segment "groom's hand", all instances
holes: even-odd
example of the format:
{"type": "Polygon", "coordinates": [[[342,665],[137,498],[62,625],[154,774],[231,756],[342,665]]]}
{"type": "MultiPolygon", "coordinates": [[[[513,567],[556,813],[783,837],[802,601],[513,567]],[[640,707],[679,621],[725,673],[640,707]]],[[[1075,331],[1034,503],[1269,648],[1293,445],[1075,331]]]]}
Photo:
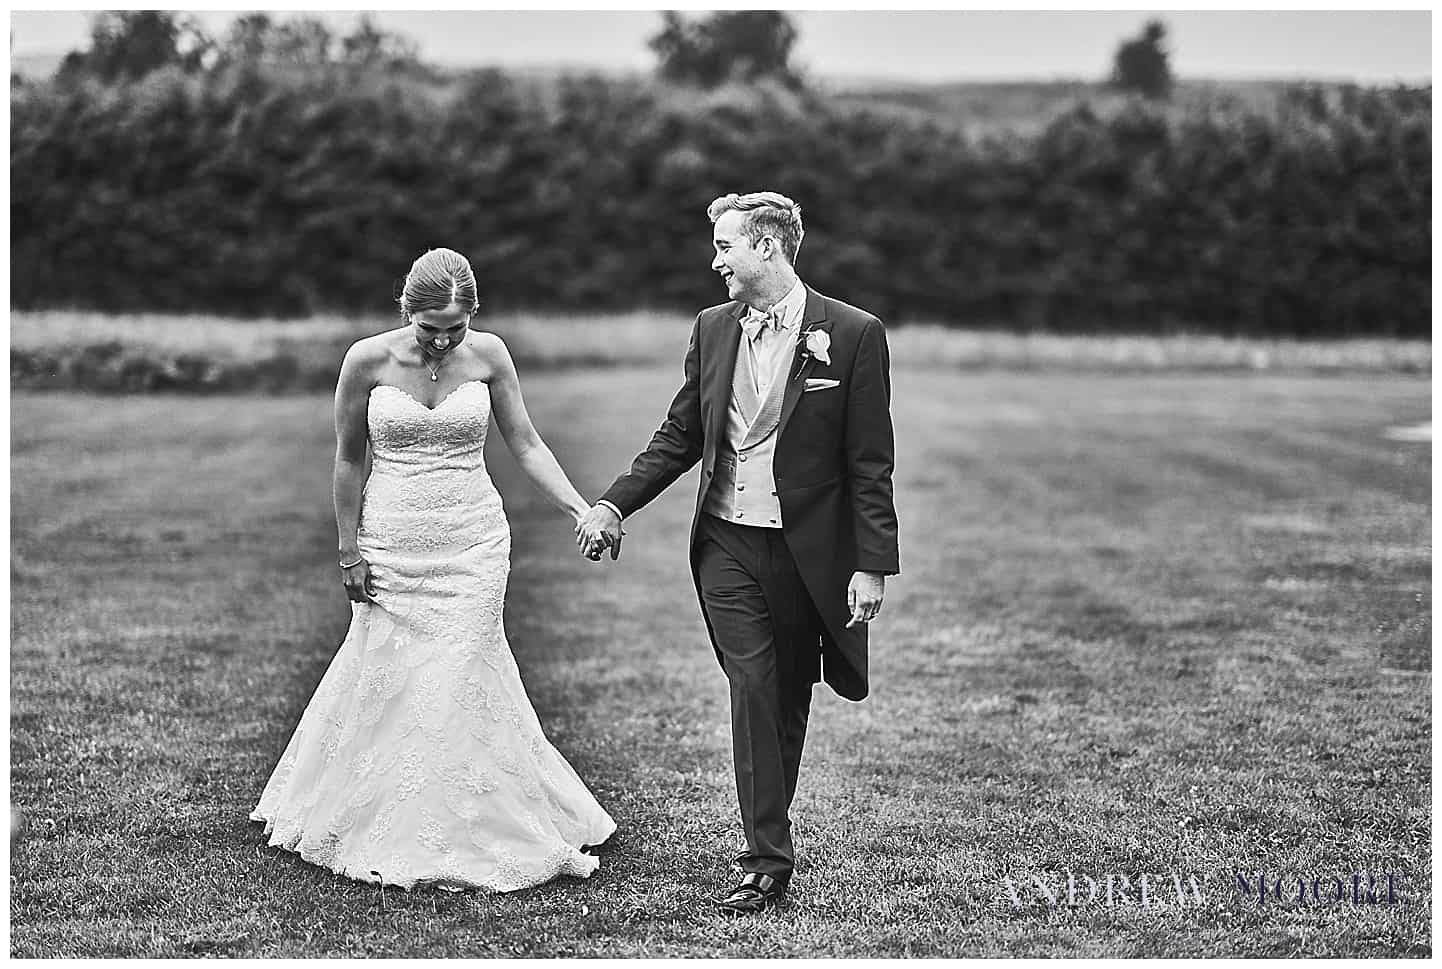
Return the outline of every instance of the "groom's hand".
{"type": "Polygon", "coordinates": [[[583,555],[594,561],[598,561],[602,550],[607,547],[611,547],[611,556],[614,561],[619,558],[621,542],[624,532],[621,526],[621,518],[611,509],[604,505],[596,505],[577,521],[576,529],[578,548],[583,555]]]}
{"type": "Polygon", "coordinates": [[[848,605],[851,611],[851,619],[846,625],[846,629],[858,623],[869,623],[879,612],[884,595],[885,576],[880,573],[858,571],[853,574],[848,586],[848,605]]]}

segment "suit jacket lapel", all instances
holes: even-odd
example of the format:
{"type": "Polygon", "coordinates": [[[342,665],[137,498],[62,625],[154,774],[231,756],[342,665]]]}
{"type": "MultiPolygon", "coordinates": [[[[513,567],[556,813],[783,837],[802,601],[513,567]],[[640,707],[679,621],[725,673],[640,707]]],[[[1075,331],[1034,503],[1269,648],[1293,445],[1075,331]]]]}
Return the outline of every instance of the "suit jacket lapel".
{"type": "MultiPolygon", "coordinates": [[[[777,360],[773,366],[772,381],[765,398],[760,401],[759,406],[749,420],[747,431],[739,447],[742,450],[749,449],[768,435],[778,426],[782,400],[787,381],[795,369],[794,353],[788,358],[777,360]]],[[[738,353],[738,362],[743,359],[738,353]]]]}
{"type": "Polygon", "coordinates": [[[831,326],[826,320],[825,304],[822,296],[808,286],[806,290],[806,305],[792,365],[788,370],[787,379],[777,431],[778,439],[785,428],[804,390],[805,379],[816,365],[815,359],[808,356],[797,373],[797,361],[801,358],[805,342],[805,333],[812,328],[829,332],[831,326]]]}
{"type": "Polygon", "coordinates": [[[712,382],[708,391],[712,406],[710,425],[703,433],[713,441],[720,441],[725,433],[725,423],[734,386],[734,375],[741,334],[740,320],[746,310],[746,305],[738,300],[724,316],[721,326],[717,327],[719,344],[716,353],[708,356],[717,363],[709,375],[712,382]]]}

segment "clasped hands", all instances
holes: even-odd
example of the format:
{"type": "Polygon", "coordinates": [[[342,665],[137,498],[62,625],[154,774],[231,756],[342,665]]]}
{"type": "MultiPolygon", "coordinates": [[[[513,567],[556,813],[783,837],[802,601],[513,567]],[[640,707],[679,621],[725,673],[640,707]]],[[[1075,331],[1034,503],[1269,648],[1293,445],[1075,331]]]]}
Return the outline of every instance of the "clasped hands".
{"type": "Polygon", "coordinates": [[[621,526],[621,518],[607,506],[597,504],[577,520],[575,530],[578,548],[582,555],[593,561],[599,561],[604,548],[610,547],[612,561],[619,558],[622,539],[625,533],[621,526]]]}

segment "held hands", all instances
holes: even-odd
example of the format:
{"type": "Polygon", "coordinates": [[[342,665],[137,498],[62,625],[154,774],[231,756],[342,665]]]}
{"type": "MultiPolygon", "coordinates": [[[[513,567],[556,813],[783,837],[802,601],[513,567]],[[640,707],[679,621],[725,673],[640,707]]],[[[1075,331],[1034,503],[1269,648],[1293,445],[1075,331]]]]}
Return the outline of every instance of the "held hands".
{"type": "Polygon", "coordinates": [[[879,613],[884,594],[885,576],[879,573],[858,571],[854,573],[848,585],[847,594],[851,617],[845,628],[849,628],[858,623],[869,623],[879,613]]]}
{"type": "Polygon", "coordinates": [[[613,561],[619,558],[621,542],[625,533],[621,526],[621,521],[614,511],[603,505],[596,505],[577,519],[576,531],[578,548],[582,555],[593,561],[599,561],[603,550],[609,546],[613,561]]]}

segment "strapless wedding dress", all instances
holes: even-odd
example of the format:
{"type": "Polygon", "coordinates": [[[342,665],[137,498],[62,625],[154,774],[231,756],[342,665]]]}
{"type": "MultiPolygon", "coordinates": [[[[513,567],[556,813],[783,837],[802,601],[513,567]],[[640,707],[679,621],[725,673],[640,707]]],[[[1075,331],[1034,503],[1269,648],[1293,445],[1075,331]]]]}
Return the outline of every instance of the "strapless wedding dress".
{"type": "Polygon", "coordinates": [[[270,844],[296,852],[305,860],[356,879],[410,888],[420,882],[510,892],[564,875],[588,877],[599,861],[579,848],[604,842],[615,830],[614,822],[543,733],[504,635],[502,613],[509,568],[510,534],[500,497],[484,467],[483,449],[491,413],[488,384],[469,380],[430,410],[398,387],[374,387],[367,407],[373,466],[364,491],[358,542],[374,577],[375,604],[355,603],[348,633],[315,692],[250,817],[264,823],[270,844]]]}

